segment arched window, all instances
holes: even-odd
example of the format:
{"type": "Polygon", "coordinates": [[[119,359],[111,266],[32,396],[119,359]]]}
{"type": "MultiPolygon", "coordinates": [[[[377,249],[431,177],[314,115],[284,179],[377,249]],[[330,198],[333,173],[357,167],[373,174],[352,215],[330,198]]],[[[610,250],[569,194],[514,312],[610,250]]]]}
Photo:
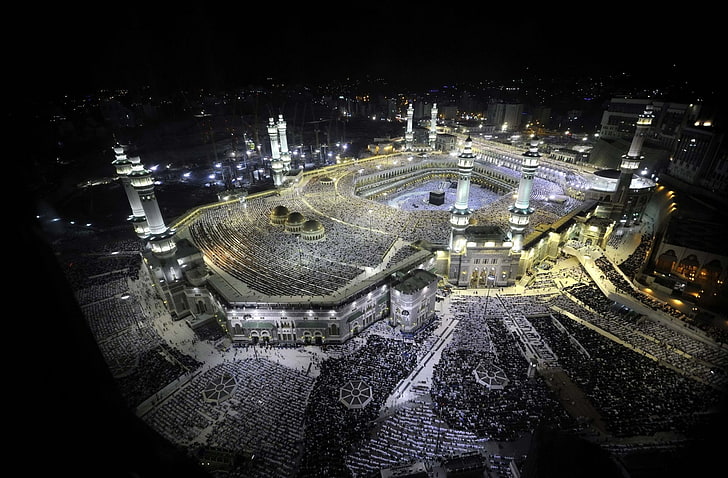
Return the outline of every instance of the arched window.
{"type": "Polygon", "coordinates": [[[705,287],[710,287],[715,284],[716,284],[721,275],[723,268],[719,260],[716,259],[709,262],[702,267],[699,271],[695,280],[699,283],[705,287]]]}
{"type": "Polygon", "coordinates": [[[681,260],[676,269],[677,273],[691,280],[695,279],[699,265],[699,262],[697,258],[694,254],[690,254],[682,260],[681,260]]]}
{"type": "Polygon", "coordinates": [[[674,250],[671,249],[666,251],[658,257],[656,261],[655,268],[659,271],[667,273],[672,272],[674,266],[677,261],[677,257],[674,250]]]}

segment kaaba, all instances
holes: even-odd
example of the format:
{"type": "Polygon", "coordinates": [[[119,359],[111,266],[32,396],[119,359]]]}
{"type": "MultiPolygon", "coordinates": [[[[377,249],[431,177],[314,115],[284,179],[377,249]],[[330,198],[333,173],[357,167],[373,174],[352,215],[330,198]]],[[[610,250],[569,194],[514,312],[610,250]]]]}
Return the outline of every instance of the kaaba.
{"type": "Polygon", "coordinates": [[[429,195],[429,203],[435,205],[440,205],[444,204],[445,200],[445,195],[444,191],[432,191],[429,195]]]}

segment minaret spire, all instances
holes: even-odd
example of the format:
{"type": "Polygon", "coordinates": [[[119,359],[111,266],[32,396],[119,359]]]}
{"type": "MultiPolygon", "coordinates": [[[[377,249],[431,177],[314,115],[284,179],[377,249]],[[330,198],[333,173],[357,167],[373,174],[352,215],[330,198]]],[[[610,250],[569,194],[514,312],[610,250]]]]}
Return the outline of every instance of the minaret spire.
{"type": "Polygon", "coordinates": [[[144,211],[149,229],[149,234],[147,237],[149,244],[154,255],[160,258],[165,258],[172,257],[176,250],[176,244],[174,239],[175,231],[167,227],[165,223],[156,197],[154,191],[154,182],[150,171],[141,166],[133,169],[128,175],[132,185],[137,193],[144,211]]]}
{"type": "Polygon", "coordinates": [[[271,147],[271,154],[272,160],[279,160],[281,151],[279,141],[278,128],[274,121],[274,118],[270,117],[267,128],[269,136],[271,147]]]}
{"type": "Polygon", "coordinates": [[[281,186],[283,181],[284,164],[281,160],[281,153],[280,149],[278,128],[274,121],[274,118],[271,117],[267,127],[271,145],[271,168],[273,173],[274,185],[277,187],[281,186]]]}
{"type": "Polygon", "coordinates": [[[516,200],[513,206],[509,208],[511,215],[509,220],[510,224],[512,244],[511,251],[519,251],[522,249],[523,233],[530,220],[530,216],[534,211],[529,205],[533,182],[539,162],[540,154],[538,151],[538,146],[539,142],[537,137],[533,137],[530,143],[529,149],[523,155],[521,174],[516,200]]]}
{"type": "Polygon", "coordinates": [[[624,217],[625,207],[626,209],[630,184],[635,173],[639,169],[641,160],[643,159],[641,152],[645,138],[651,126],[654,116],[652,112],[652,104],[647,104],[644,112],[639,116],[636,124],[635,133],[630,146],[628,153],[622,156],[620,167],[620,174],[615,195],[616,195],[612,211],[612,218],[619,221],[624,225],[631,225],[632,218],[624,217]]]}
{"type": "Polygon", "coordinates": [[[458,180],[455,203],[450,211],[451,234],[450,243],[450,252],[461,253],[464,247],[464,238],[463,233],[469,224],[472,211],[468,208],[468,204],[470,180],[474,164],[475,155],[472,151],[472,140],[469,135],[465,141],[464,149],[458,157],[458,180]]]}
{"type": "Polygon", "coordinates": [[[413,128],[413,121],[414,111],[411,101],[408,105],[407,114],[407,124],[405,136],[406,150],[410,152],[413,148],[414,137],[413,128]]]}
{"type": "Polygon", "coordinates": [[[291,156],[288,147],[287,136],[286,132],[287,130],[287,125],[284,119],[282,114],[279,114],[279,119],[277,124],[279,141],[280,143],[281,157],[283,168],[283,173],[288,173],[290,170],[291,156]]]}
{"type": "Polygon", "coordinates": [[[438,111],[436,102],[434,103],[431,111],[431,115],[429,135],[428,140],[429,138],[429,144],[430,148],[434,150],[436,145],[436,139],[437,135],[436,130],[436,126],[438,111]]]}
{"type": "Polygon", "coordinates": [[[132,185],[129,175],[135,168],[141,167],[131,159],[127,157],[125,145],[117,145],[113,147],[115,158],[112,162],[125,192],[131,208],[132,214],[129,218],[138,237],[143,238],[148,236],[149,230],[146,220],[145,213],[141,201],[137,192],[132,185]]]}

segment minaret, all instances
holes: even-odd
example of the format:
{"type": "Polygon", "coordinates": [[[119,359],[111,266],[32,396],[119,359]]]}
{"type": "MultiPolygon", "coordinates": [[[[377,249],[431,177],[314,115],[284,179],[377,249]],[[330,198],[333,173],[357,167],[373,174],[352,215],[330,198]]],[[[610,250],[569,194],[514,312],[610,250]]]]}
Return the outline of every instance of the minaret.
{"type": "Polygon", "coordinates": [[[468,207],[468,203],[470,180],[473,168],[475,155],[472,151],[472,140],[469,135],[465,141],[464,149],[458,157],[458,180],[455,203],[450,210],[450,221],[451,227],[450,252],[461,253],[465,243],[464,232],[469,224],[472,212],[468,207]]]}
{"type": "Polygon", "coordinates": [[[279,187],[283,184],[284,168],[283,163],[280,159],[276,159],[271,162],[271,167],[273,174],[274,186],[279,187]]]}
{"type": "Polygon", "coordinates": [[[280,159],[280,146],[279,141],[278,128],[275,123],[274,118],[270,117],[269,120],[268,127],[267,127],[271,145],[271,156],[274,161],[280,159]]]}
{"type": "Polygon", "coordinates": [[[280,149],[278,132],[278,128],[274,122],[274,118],[269,118],[268,131],[271,144],[271,168],[273,173],[274,185],[277,187],[281,186],[283,177],[283,163],[280,158],[280,149]]]}
{"type": "Polygon", "coordinates": [[[625,217],[629,188],[633,177],[635,173],[640,167],[640,163],[643,158],[641,154],[642,147],[646,136],[651,126],[654,116],[652,112],[652,105],[647,105],[643,114],[639,116],[636,124],[635,133],[629,150],[627,154],[622,156],[620,168],[620,175],[616,190],[612,212],[612,218],[627,226],[632,224],[633,218],[629,217],[625,217]]]}
{"type": "Polygon", "coordinates": [[[280,143],[281,156],[281,160],[283,165],[283,172],[287,174],[290,170],[291,156],[288,148],[287,135],[287,125],[284,119],[282,114],[279,114],[279,120],[277,124],[279,141],[280,143]]]}
{"type": "Polygon", "coordinates": [[[176,244],[174,239],[175,231],[165,225],[154,190],[154,182],[150,171],[142,167],[136,167],[128,175],[132,185],[137,193],[144,211],[149,229],[149,234],[147,238],[153,254],[160,259],[174,256],[176,249],[176,244]]]}
{"type": "Polygon", "coordinates": [[[125,147],[121,145],[113,146],[115,158],[112,162],[126,195],[131,208],[132,214],[128,219],[131,222],[135,232],[140,239],[148,236],[149,230],[141,201],[137,192],[132,185],[129,175],[135,168],[134,162],[127,157],[125,147]]]}
{"type": "Polygon", "coordinates": [[[406,151],[412,151],[413,147],[414,138],[413,127],[413,120],[414,110],[412,104],[413,103],[409,103],[407,111],[407,126],[405,135],[406,145],[406,151]]]}
{"type": "Polygon", "coordinates": [[[534,136],[530,143],[529,150],[522,154],[523,158],[521,170],[521,177],[519,184],[517,196],[514,205],[508,209],[511,214],[509,222],[510,224],[512,245],[511,250],[515,252],[522,251],[523,233],[530,220],[530,215],[535,211],[529,205],[530,199],[535,173],[539,163],[538,138],[534,136]]]}
{"type": "Polygon", "coordinates": [[[434,103],[431,111],[431,115],[429,137],[429,145],[431,149],[435,149],[437,133],[436,135],[436,126],[438,111],[436,102],[434,103]]]}

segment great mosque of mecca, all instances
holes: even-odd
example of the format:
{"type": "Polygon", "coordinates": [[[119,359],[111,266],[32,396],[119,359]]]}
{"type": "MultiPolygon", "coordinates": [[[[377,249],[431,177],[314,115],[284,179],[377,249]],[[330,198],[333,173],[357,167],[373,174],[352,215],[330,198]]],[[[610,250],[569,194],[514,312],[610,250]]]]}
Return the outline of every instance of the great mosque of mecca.
{"type": "Polygon", "coordinates": [[[168,227],[157,204],[151,172],[123,146],[115,147],[115,166],[131,207],[130,223],[146,246],[145,261],[173,318],[185,320],[194,328],[216,320],[236,343],[341,344],[382,318],[409,338],[433,321],[439,287],[475,288],[507,287],[519,283],[544,262],[558,257],[566,244],[574,241],[603,248],[618,226],[638,223],[656,183],[634,175],[639,166],[643,133],[650,123],[650,109],[639,119],[630,151],[623,156],[620,170],[589,173],[541,158],[537,137],[519,154],[503,151],[497,144],[471,138],[467,132],[456,132],[450,144],[438,140],[435,104],[426,141],[415,143],[410,105],[404,144],[399,150],[309,171],[292,171],[283,116],[268,119],[274,189],[197,207],[168,227]],[[410,197],[403,204],[390,199],[417,185],[431,185],[429,197],[410,197]]]}

